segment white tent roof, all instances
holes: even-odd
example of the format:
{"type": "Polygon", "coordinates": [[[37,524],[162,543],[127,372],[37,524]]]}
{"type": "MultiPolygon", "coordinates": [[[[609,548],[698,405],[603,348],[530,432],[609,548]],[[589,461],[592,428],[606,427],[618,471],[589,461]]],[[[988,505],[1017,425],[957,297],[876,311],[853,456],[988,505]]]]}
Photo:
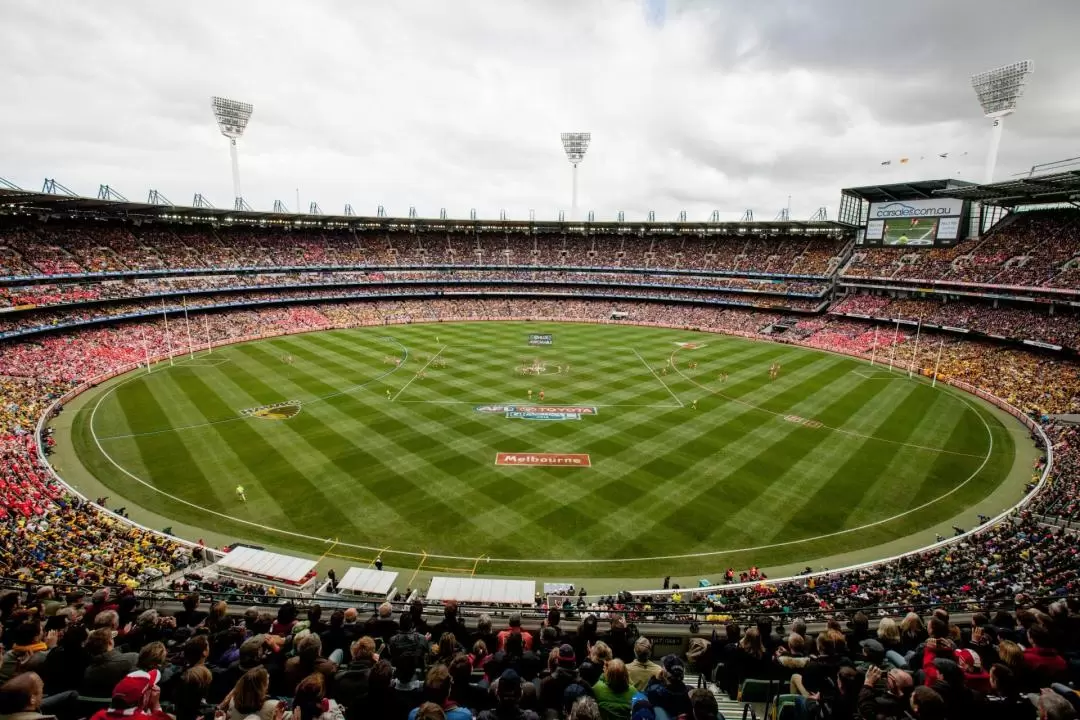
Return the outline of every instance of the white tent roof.
{"type": "Polygon", "coordinates": [[[384,595],[388,594],[398,576],[397,572],[382,571],[373,569],[350,567],[338,583],[338,589],[358,593],[363,593],[379,595],[384,595]]]}
{"type": "Polygon", "coordinates": [[[456,600],[462,602],[519,604],[527,605],[534,603],[535,581],[452,577],[433,577],[427,595],[427,599],[444,600],[456,600]]]}
{"type": "Polygon", "coordinates": [[[219,561],[219,565],[234,572],[248,574],[289,583],[300,583],[315,567],[316,561],[304,558],[299,558],[241,546],[228,553],[219,561]]]}

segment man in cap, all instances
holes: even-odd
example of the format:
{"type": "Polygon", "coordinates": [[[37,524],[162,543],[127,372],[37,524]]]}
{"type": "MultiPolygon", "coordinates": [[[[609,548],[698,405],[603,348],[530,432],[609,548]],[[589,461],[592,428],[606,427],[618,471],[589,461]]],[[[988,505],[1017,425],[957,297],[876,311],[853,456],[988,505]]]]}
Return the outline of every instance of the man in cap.
{"type": "Polygon", "coordinates": [[[862,654],[855,664],[857,670],[864,673],[872,666],[877,667],[886,672],[896,667],[887,659],[885,648],[882,643],[875,638],[862,640],[859,644],[862,650],[862,654]]]}
{"type": "Polygon", "coordinates": [[[477,716],[477,720],[539,720],[539,716],[531,710],[524,710],[519,707],[522,695],[522,680],[516,671],[512,669],[505,669],[496,682],[494,688],[496,707],[482,712],[477,716]]]}
{"type": "Polygon", "coordinates": [[[979,691],[985,695],[991,692],[990,674],[984,670],[979,654],[967,648],[954,650],[955,658],[963,673],[965,686],[973,690],[979,691]]]}
{"type": "Polygon", "coordinates": [[[651,660],[652,645],[648,637],[640,636],[634,644],[633,649],[635,659],[627,665],[627,668],[632,686],[639,692],[644,691],[650,679],[656,676],[661,669],[660,665],[651,660]]]}
{"type": "Polygon", "coordinates": [[[563,707],[566,689],[575,684],[584,685],[584,681],[579,677],[575,652],[572,646],[568,644],[561,644],[559,648],[555,666],[548,675],[540,681],[539,698],[540,709],[545,711],[550,710],[557,712],[563,707]]]}
{"type": "Polygon", "coordinates": [[[631,720],[656,720],[657,716],[653,706],[644,693],[638,692],[632,697],[631,704],[631,720]]]}

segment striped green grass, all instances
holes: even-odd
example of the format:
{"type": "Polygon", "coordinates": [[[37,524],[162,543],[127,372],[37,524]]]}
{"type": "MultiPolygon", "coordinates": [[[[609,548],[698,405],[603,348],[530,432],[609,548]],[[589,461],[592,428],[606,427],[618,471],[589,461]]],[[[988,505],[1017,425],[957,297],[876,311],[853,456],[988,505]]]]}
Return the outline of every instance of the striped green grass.
{"type": "Polygon", "coordinates": [[[715,572],[724,568],[802,562],[883,543],[941,523],[989,494],[1012,468],[1015,445],[996,416],[963,395],[841,356],[731,337],[651,328],[537,323],[454,323],[329,331],[248,343],[137,374],[91,401],[75,419],[74,440],[81,462],[119,497],[184,523],[317,555],[329,550],[365,563],[380,549],[388,565],[414,566],[426,552],[425,567],[508,574],[636,577],[715,572]],[[529,389],[545,391],[545,404],[597,406],[598,415],[574,421],[512,419],[474,409],[487,404],[526,404],[529,389]],[[589,453],[592,468],[496,467],[496,452],[589,453]],[[302,402],[300,414],[281,421],[245,417],[241,410],[286,401],[302,402]],[[543,360],[549,371],[538,378],[519,375],[518,366],[543,360]],[[529,333],[554,334],[552,347],[528,346],[529,333]],[[437,355],[447,364],[415,374],[437,355]],[[705,343],[696,350],[678,349],[682,341],[705,343]],[[783,368],[775,381],[767,373],[774,361],[783,368]],[[246,489],[247,504],[233,494],[238,483],[246,489]],[[788,415],[815,421],[820,428],[794,422],[788,415]],[[554,374],[554,365],[568,365],[570,374],[554,374]],[[400,366],[385,363],[386,356],[402,358],[400,366]]]}

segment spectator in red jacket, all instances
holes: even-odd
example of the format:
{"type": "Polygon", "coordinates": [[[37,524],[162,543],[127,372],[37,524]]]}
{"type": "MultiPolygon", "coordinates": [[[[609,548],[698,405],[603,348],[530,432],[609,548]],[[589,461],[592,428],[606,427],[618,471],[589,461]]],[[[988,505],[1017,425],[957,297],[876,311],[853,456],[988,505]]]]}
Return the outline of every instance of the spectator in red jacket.
{"type": "Polygon", "coordinates": [[[512,635],[520,635],[525,651],[531,650],[533,639],[532,634],[522,630],[521,625],[521,617],[520,613],[512,613],[509,618],[509,628],[498,633],[498,650],[505,650],[507,639],[512,635]]]}
{"type": "Polygon", "coordinates": [[[944,637],[936,636],[928,639],[923,652],[922,667],[925,677],[925,685],[931,688],[939,678],[939,671],[934,665],[934,660],[938,658],[953,660],[955,647],[952,641],[944,637]]]}
{"type": "Polygon", "coordinates": [[[1033,687],[1049,687],[1053,682],[1065,682],[1067,669],[1065,660],[1053,647],[1053,639],[1049,630],[1041,624],[1034,624],[1028,631],[1029,646],[1024,650],[1024,659],[1031,676],[1029,685],[1033,687]]]}
{"type": "Polygon", "coordinates": [[[987,695],[991,691],[990,674],[983,669],[980,656],[971,650],[967,649],[957,649],[954,654],[957,662],[963,673],[965,686],[970,689],[978,691],[987,695]]]}

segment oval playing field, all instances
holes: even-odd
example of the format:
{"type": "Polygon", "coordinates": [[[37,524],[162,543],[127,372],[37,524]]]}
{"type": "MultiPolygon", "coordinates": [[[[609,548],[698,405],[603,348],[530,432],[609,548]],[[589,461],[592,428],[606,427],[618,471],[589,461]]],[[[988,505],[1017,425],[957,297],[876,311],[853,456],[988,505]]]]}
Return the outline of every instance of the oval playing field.
{"type": "Polygon", "coordinates": [[[388,566],[546,577],[611,577],[714,576],[727,567],[809,564],[855,550],[925,545],[940,526],[984,503],[1015,470],[1017,430],[979,400],[887,368],[845,357],[779,344],[711,334],[614,325],[527,323],[455,323],[390,326],[303,334],[230,346],[139,371],[100,386],[76,401],[70,441],[80,464],[109,489],[111,507],[127,504],[135,520],[140,509],[223,537],[366,563],[380,550],[388,566]]]}

